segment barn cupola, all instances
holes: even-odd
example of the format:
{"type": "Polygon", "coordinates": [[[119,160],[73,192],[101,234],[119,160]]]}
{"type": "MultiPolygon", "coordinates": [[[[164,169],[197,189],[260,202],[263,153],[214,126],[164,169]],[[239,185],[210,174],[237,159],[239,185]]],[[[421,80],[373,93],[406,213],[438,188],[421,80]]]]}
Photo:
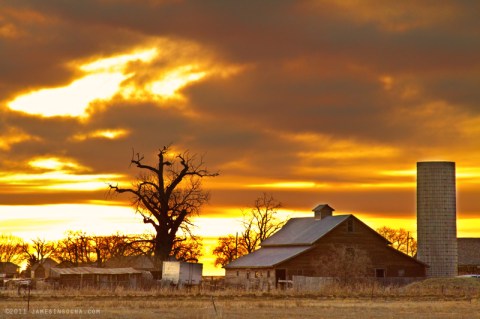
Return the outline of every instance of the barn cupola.
{"type": "Polygon", "coordinates": [[[313,209],[314,214],[314,218],[317,220],[321,220],[322,219],[329,216],[332,216],[332,212],[336,210],[334,209],[327,204],[322,204],[320,205],[319,205],[313,209]]]}

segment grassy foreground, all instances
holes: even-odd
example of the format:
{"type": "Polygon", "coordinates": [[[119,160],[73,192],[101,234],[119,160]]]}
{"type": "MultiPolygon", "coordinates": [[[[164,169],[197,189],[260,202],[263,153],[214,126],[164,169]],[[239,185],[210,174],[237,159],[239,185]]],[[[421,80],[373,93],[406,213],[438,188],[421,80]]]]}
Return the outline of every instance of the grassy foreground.
{"type": "Polygon", "coordinates": [[[406,318],[480,318],[480,281],[467,279],[431,279],[404,287],[384,287],[376,286],[354,287],[327,287],[321,291],[311,292],[279,291],[270,292],[220,291],[215,292],[166,290],[132,291],[118,289],[113,291],[89,290],[48,290],[32,292],[28,312],[26,296],[18,296],[15,291],[0,292],[0,318],[92,318],[96,319],[119,318],[251,318],[259,319],[266,318],[406,318]]]}

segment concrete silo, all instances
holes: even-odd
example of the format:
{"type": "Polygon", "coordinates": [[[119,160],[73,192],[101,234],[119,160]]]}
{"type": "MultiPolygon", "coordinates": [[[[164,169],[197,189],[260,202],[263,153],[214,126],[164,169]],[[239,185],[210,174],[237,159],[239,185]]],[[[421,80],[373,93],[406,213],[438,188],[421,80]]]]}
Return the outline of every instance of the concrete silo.
{"type": "Polygon", "coordinates": [[[417,259],[431,266],[427,271],[427,277],[449,277],[456,276],[458,272],[457,267],[457,242],[456,219],[456,187],[455,166],[455,162],[417,162],[417,238],[418,242],[417,259]]]}

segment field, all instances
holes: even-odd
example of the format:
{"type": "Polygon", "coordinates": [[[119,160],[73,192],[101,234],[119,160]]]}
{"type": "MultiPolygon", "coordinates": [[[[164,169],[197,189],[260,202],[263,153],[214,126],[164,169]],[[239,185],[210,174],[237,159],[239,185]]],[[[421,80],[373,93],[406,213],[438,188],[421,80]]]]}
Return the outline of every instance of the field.
{"type": "Polygon", "coordinates": [[[0,318],[93,318],[97,319],[112,318],[251,318],[259,319],[266,318],[424,318],[480,318],[480,280],[460,280],[442,281],[428,280],[421,283],[403,287],[334,287],[322,291],[312,292],[277,291],[271,292],[219,291],[214,292],[200,291],[159,290],[141,291],[130,291],[119,289],[113,291],[81,290],[33,291],[29,303],[25,296],[18,296],[16,291],[8,291],[0,292],[0,318]]]}

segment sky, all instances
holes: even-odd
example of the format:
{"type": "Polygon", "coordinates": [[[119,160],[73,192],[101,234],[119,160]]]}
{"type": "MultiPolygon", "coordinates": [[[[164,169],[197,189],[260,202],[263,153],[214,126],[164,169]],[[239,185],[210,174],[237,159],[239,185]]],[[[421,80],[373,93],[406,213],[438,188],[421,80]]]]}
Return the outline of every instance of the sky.
{"type": "Polygon", "coordinates": [[[480,60],[480,3],[474,1],[264,0],[260,1],[186,0],[7,0],[0,2],[0,232],[28,238],[60,238],[67,230],[78,229],[103,235],[117,231],[137,233],[149,229],[129,206],[129,196],[108,196],[107,182],[131,183],[140,172],[129,166],[133,149],[154,165],[157,150],[172,143],[174,149],[202,155],[208,168],[221,174],[204,182],[212,197],[196,221],[198,235],[210,237],[207,247],[213,246],[215,237],[238,231],[242,209],[247,209],[265,191],[283,203],[282,218],[312,215],[311,208],[326,202],[340,213],[352,213],[374,228],[385,225],[416,230],[415,213],[416,162],[435,160],[456,161],[458,236],[480,236],[480,60]]]}

